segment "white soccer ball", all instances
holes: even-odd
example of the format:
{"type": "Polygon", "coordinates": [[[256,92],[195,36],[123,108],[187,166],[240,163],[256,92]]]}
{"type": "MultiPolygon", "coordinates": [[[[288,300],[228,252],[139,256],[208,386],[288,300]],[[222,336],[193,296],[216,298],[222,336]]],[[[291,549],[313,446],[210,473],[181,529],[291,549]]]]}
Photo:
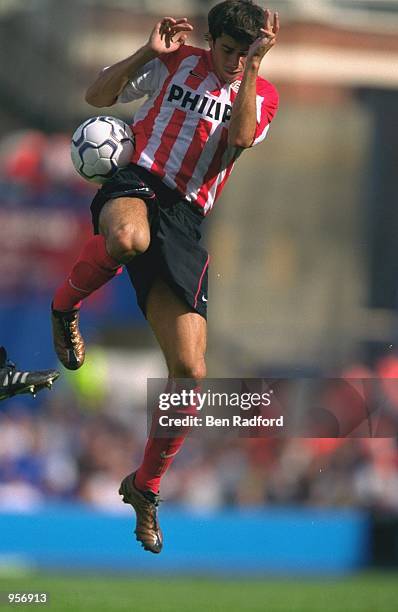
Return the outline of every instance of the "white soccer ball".
{"type": "Polygon", "coordinates": [[[134,149],[134,136],[129,126],[121,120],[110,116],[97,116],[87,120],[78,127],[72,136],[71,151],[71,156],[73,164],[78,173],[88,181],[103,184],[120,168],[125,166],[130,162],[134,149]]]}

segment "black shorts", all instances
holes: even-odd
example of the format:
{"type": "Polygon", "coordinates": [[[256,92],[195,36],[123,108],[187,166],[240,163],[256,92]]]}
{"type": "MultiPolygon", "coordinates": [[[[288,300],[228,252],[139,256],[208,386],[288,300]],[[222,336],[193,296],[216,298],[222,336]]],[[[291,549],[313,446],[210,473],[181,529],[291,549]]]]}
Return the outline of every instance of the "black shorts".
{"type": "Polygon", "coordinates": [[[95,234],[99,234],[99,216],[103,206],[108,200],[119,197],[137,197],[143,199],[147,205],[151,237],[150,246],[146,252],[135,257],[126,267],[136,292],[138,303],[145,316],[147,298],[155,278],[161,277],[184,302],[194,311],[207,318],[208,265],[209,261],[208,253],[199,243],[201,238],[200,225],[204,218],[199,209],[183,198],[180,193],[167,187],[160,179],[143,168],[134,164],[130,164],[119,170],[97,193],[91,205],[92,220],[95,234]]]}

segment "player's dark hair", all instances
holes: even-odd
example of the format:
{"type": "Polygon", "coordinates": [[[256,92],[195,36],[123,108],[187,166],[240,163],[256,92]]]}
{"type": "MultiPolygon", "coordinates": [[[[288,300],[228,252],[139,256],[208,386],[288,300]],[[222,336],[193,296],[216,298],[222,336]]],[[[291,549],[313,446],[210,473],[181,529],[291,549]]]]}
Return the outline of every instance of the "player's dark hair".
{"type": "Polygon", "coordinates": [[[265,14],[263,9],[251,0],[226,0],[212,7],[208,15],[208,23],[209,33],[214,41],[223,34],[227,34],[239,42],[245,44],[250,44],[260,35],[260,29],[264,27],[265,19],[265,14]]]}

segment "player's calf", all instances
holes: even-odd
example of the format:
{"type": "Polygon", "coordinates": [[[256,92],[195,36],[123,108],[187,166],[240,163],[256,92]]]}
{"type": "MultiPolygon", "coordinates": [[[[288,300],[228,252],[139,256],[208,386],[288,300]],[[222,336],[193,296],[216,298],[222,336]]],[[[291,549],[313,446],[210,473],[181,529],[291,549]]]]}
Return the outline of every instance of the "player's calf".
{"type": "Polygon", "coordinates": [[[68,369],[76,370],[83,364],[85,355],[84,341],[79,329],[79,310],[82,300],[104,285],[122,270],[117,261],[112,258],[107,251],[104,237],[96,235],[92,237],[85,245],[66,280],[55,292],[52,308],[52,323],[54,346],[57,355],[62,364],[68,369]]]}

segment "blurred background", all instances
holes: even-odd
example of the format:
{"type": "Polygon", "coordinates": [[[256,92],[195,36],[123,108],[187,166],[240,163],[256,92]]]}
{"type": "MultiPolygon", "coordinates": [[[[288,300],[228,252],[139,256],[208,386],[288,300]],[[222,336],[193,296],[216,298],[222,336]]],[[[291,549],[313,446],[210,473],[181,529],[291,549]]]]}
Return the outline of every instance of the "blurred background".
{"type": "MultiPolygon", "coordinates": [[[[206,242],[211,253],[208,367],[210,377],[307,376],[398,377],[398,240],[398,0],[273,0],[269,7],[280,12],[281,30],[278,44],[262,63],[262,76],[272,81],[280,92],[280,109],[265,142],[242,156],[224,192],[207,221],[206,242]]],[[[69,157],[70,135],[86,117],[108,113],[131,121],[135,105],[118,105],[110,111],[91,108],[84,102],[84,90],[101,68],[127,56],[145,42],[156,20],[166,14],[189,17],[196,29],[189,42],[203,46],[207,11],[216,3],[203,0],[140,1],[118,0],[0,0],[0,199],[0,342],[22,369],[56,367],[49,327],[51,294],[64,277],[91,229],[88,206],[95,189],[76,175],[69,157]]],[[[356,438],[347,440],[317,439],[214,441],[189,440],[164,481],[165,529],[170,547],[156,571],[250,571],[286,573],[343,573],[370,566],[398,566],[398,454],[396,438],[356,438]],[[215,536],[218,548],[212,563],[201,548],[215,536]],[[243,541],[261,524],[255,544],[248,548],[243,541]],[[236,538],[227,551],[224,537],[229,528],[236,538]],[[194,548],[185,549],[196,532],[194,548]]],[[[70,518],[69,511],[86,534],[94,516],[107,517],[100,530],[122,529],[130,515],[117,496],[118,482],[139,463],[146,435],[146,378],[166,375],[162,358],[137,304],[125,273],[87,301],[81,324],[88,347],[87,365],[77,373],[64,372],[55,389],[33,398],[18,397],[0,404],[0,526],[6,529],[0,542],[0,566],[24,564],[152,569],[146,556],[123,533],[115,544],[108,535],[100,560],[91,543],[74,555],[62,543],[70,518]],[[34,515],[38,531],[32,534],[24,518],[34,515]],[[60,532],[48,530],[49,516],[60,532]]],[[[389,396],[394,423],[398,417],[397,392],[389,396]]]]}

